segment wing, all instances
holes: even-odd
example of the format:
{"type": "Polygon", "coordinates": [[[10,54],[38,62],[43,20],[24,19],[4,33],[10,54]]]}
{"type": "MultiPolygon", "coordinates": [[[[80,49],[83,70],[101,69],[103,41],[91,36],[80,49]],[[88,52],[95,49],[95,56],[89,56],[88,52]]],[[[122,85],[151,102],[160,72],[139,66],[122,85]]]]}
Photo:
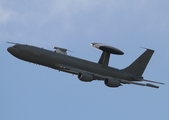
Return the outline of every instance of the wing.
{"type": "Polygon", "coordinates": [[[57,70],[58,69],[60,71],[61,71],[77,75],[80,73],[85,73],[89,74],[93,76],[93,80],[102,80],[100,81],[110,80],[110,82],[114,83],[116,81],[117,83],[117,81],[121,84],[119,85],[124,84],[131,84],[135,85],[144,86],[156,88],[159,88],[159,86],[153,85],[155,84],[145,83],[139,83],[143,81],[148,82],[159,84],[164,84],[164,83],[152,81],[150,80],[143,80],[145,79],[136,80],[139,82],[134,81],[124,80],[125,79],[114,78],[107,76],[102,75],[95,73],[90,72],[79,69],[65,65],[60,64],[56,64],[55,66],[57,70]]]}
{"type": "Polygon", "coordinates": [[[90,72],[80,69],[79,69],[65,65],[60,64],[56,64],[55,67],[57,70],[69,73],[77,75],[80,73],[87,73],[93,75],[95,81],[96,80],[105,80],[106,78],[106,76],[101,75],[94,73],[90,72]]]}

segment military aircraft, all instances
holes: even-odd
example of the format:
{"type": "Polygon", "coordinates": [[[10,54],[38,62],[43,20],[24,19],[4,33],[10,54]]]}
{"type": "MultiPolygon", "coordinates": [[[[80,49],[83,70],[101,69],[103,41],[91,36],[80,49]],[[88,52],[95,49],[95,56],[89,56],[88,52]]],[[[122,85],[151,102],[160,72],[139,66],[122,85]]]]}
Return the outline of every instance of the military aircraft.
{"type": "Polygon", "coordinates": [[[82,59],[67,55],[67,49],[58,47],[54,47],[55,51],[52,51],[34,46],[24,44],[8,42],[9,43],[14,44],[14,46],[7,48],[8,52],[10,53],[14,56],[22,60],[30,62],[48,67],[61,71],[77,75],[78,79],[84,82],[90,82],[94,80],[99,80],[104,81],[104,84],[109,87],[115,88],[116,87],[122,86],[122,84],[131,84],[150,87],[156,88],[160,87],[151,83],[160,84],[165,84],[163,83],[144,79],[142,76],[146,67],[154,52],[154,50],[148,49],[141,55],[130,65],[127,67],[123,69],[117,69],[109,66],[109,59],[111,54],[121,55],[125,54],[122,51],[114,47],[110,46],[100,43],[91,43],[92,46],[102,51],[102,53],[98,63],[93,62],[82,59]],[[146,82],[147,83],[142,83],[142,82],[146,82]]]}

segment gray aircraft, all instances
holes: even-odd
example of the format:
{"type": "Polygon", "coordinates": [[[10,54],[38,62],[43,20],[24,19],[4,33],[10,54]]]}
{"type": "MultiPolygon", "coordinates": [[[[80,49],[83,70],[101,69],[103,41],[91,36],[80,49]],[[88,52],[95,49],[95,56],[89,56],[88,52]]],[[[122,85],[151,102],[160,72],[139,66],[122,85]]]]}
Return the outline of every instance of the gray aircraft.
{"type": "MultiPolygon", "coordinates": [[[[74,57],[67,55],[67,49],[58,47],[54,47],[55,51],[51,51],[46,49],[28,45],[16,43],[11,43],[15,45],[14,46],[7,48],[8,52],[12,54],[14,56],[22,60],[30,62],[48,67],[61,71],[77,75],[78,79],[84,82],[90,82],[94,80],[99,80],[104,81],[105,85],[109,87],[118,87],[122,85],[123,84],[133,84],[142,86],[146,86],[155,88],[159,88],[160,87],[153,84],[152,83],[160,84],[164,84],[164,83],[147,80],[142,77],[142,75],[150,59],[154,52],[154,50],[148,49],[130,65],[122,70],[111,67],[109,67],[109,59],[111,54],[121,55],[125,54],[122,51],[114,47],[99,43],[91,43],[92,46],[98,49],[102,50],[102,53],[98,63],[93,62],[74,57]],[[142,82],[148,82],[146,83],[140,83],[142,82]]],[[[7,42],[10,43],[12,42],[7,42]]]]}

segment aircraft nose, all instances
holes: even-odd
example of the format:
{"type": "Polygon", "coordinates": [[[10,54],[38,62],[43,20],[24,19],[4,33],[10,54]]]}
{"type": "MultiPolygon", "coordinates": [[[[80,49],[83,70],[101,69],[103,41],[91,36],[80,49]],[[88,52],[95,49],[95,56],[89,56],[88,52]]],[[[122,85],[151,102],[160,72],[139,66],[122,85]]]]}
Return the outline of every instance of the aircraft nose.
{"type": "Polygon", "coordinates": [[[12,53],[14,49],[13,47],[8,47],[7,50],[8,52],[12,54],[12,53]]]}
{"type": "Polygon", "coordinates": [[[11,52],[11,47],[8,47],[7,50],[9,52],[11,52]]]}

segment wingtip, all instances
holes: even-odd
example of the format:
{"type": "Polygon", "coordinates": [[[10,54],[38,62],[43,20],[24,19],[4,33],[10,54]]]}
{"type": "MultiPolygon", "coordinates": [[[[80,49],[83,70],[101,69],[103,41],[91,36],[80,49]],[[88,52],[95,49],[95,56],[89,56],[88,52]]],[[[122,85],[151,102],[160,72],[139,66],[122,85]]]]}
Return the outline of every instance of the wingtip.
{"type": "Polygon", "coordinates": [[[141,46],[140,48],[148,50],[155,51],[155,50],[149,48],[143,47],[141,46]]]}
{"type": "Polygon", "coordinates": [[[8,41],[5,43],[12,44],[18,44],[20,43],[8,42],[8,41]]]}

